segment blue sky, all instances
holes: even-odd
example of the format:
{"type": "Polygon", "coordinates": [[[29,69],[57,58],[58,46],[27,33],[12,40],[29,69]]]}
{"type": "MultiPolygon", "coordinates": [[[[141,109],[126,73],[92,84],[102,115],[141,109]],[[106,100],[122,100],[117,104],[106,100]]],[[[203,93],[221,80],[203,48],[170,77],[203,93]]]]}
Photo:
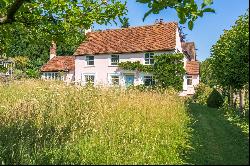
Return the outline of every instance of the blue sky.
{"type": "MultiPolygon", "coordinates": [[[[224,29],[229,29],[234,23],[240,15],[244,14],[249,7],[249,0],[214,0],[214,4],[212,6],[216,12],[215,14],[211,13],[206,13],[203,17],[198,19],[195,23],[194,27],[192,31],[188,30],[186,23],[182,26],[186,27],[183,32],[187,34],[187,41],[194,41],[196,45],[197,51],[197,56],[198,60],[202,61],[206,59],[206,58],[210,56],[210,49],[212,45],[216,43],[222,33],[224,29]]],[[[156,15],[152,15],[148,16],[144,22],[142,20],[144,13],[148,10],[147,6],[139,3],[135,2],[135,0],[127,0],[128,14],[127,16],[129,19],[130,26],[137,26],[154,24],[155,20],[162,18],[164,22],[175,21],[179,22],[179,20],[175,11],[170,9],[165,10],[156,15]]],[[[94,25],[94,29],[108,29],[119,28],[120,25],[113,24],[108,26],[102,25],[94,25]]]]}

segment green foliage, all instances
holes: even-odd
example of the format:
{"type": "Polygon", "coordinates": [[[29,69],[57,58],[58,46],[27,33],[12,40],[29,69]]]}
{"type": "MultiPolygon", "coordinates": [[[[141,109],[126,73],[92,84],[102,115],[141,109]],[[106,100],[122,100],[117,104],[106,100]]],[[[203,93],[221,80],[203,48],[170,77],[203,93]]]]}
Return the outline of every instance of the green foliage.
{"type": "Polygon", "coordinates": [[[176,54],[163,54],[159,56],[155,56],[154,59],[155,59],[155,63],[153,67],[153,74],[157,84],[162,87],[165,88],[172,87],[177,90],[182,90],[183,82],[183,77],[185,73],[184,65],[183,61],[184,55],[180,53],[176,54]]]}
{"type": "Polygon", "coordinates": [[[231,28],[230,30],[225,30],[224,33],[213,47],[212,46],[211,53],[212,55],[209,63],[211,68],[212,76],[216,82],[216,84],[226,88],[230,86],[234,89],[242,89],[244,85],[248,84],[249,78],[249,16],[248,12],[244,15],[239,17],[235,24],[231,28]]]}
{"type": "Polygon", "coordinates": [[[185,73],[184,65],[182,61],[184,57],[184,55],[179,53],[180,54],[163,54],[155,56],[154,57],[154,65],[144,65],[139,62],[140,61],[132,62],[128,61],[119,63],[119,67],[125,70],[136,70],[142,72],[148,73],[152,73],[154,76],[154,78],[158,87],[165,88],[172,87],[177,90],[181,90],[182,88],[183,81],[183,77],[185,73]]]}
{"type": "MultiPolygon", "coordinates": [[[[73,29],[75,30],[81,28],[88,29],[93,23],[104,24],[106,25],[114,20],[118,17],[123,16],[126,12],[126,7],[125,3],[115,0],[109,2],[96,0],[59,0],[52,0],[26,1],[21,6],[14,14],[14,19],[6,21],[12,21],[7,23],[19,23],[24,25],[29,26],[35,27],[45,32],[49,32],[53,38],[61,33],[62,37],[64,33],[73,29]]],[[[0,14],[0,18],[8,15],[8,9],[15,5],[16,0],[10,0],[5,3],[1,3],[0,14]]],[[[2,26],[6,24],[0,25],[2,26]]]]}
{"type": "Polygon", "coordinates": [[[7,68],[2,65],[0,65],[0,73],[6,73],[7,72],[7,68]]]}
{"type": "MultiPolygon", "coordinates": [[[[12,57],[25,55],[30,60],[29,67],[30,69],[38,71],[42,64],[46,63],[49,58],[49,50],[52,40],[56,41],[58,55],[72,55],[77,47],[84,39],[84,30],[89,28],[93,23],[104,24],[112,23],[117,17],[123,16],[126,12],[126,4],[119,1],[113,0],[109,2],[94,0],[89,1],[83,0],[78,1],[60,0],[51,0],[25,1],[14,15],[14,18],[11,23],[0,23],[0,54],[5,53],[8,57],[12,57]]],[[[16,0],[4,1],[6,0],[0,0],[0,20],[7,15],[9,9],[15,4],[16,0]]]]}
{"type": "Polygon", "coordinates": [[[206,61],[201,62],[200,67],[200,76],[201,82],[212,87],[216,85],[216,82],[213,77],[211,67],[211,62],[209,61],[211,61],[209,58],[205,60],[206,61]]]}
{"type": "Polygon", "coordinates": [[[130,26],[129,22],[129,18],[125,17],[123,18],[121,18],[120,21],[122,25],[121,24],[121,28],[128,28],[130,26]]]}
{"type": "Polygon", "coordinates": [[[153,71],[153,66],[149,65],[144,65],[140,63],[140,61],[133,62],[129,61],[125,61],[127,62],[123,62],[119,63],[119,67],[125,70],[133,70],[131,71],[136,70],[142,72],[146,72],[148,73],[153,71]]]}
{"type": "Polygon", "coordinates": [[[201,105],[206,105],[207,103],[208,98],[213,90],[213,89],[208,86],[208,85],[201,82],[200,84],[195,87],[195,94],[193,96],[192,100],[196,103],[203,104],[201,105]]]}
{"type": "Polygon", "coordinates": [[[203,14],[207,12],[210,12],[215,13],[214,9],[208,7],[213,4],[213,0],[203,0],[203,2],[199,7],[198,3],[193,0],[160,0],[162,1],[156,0],[135,0],[138,2],[145,4],[147,4],[149,8],[149,12],[145,13],[143,20],[149,15],[153,13],[153,14],[157,14],[161,11],[165,9],[170,8],[175,9],[180,20],[179,23],[181,24],[185,24],[188,20],[188,26],[190,30],[192,30],[194,25],[194,21],[199,17],[203,17],[203,14]]]}
{"type": "MultiPolygon", "coordinates": [[[[51,43],[50,37],[49,33],[42,32],[41,30],[37,29],[31,27],[28,29],[22,25],[15,26],[13,25],[6,25],[4,26],[0,26],[0,31],[4,32],[0,34],[0,41],[1,43],[0,48],[0,52],[14,58],[16,62],[16,68],[21,70],[25,72],[26,69],[30,69],[35,70],[38,72],[41,66],[46,63],[49,59],[49,50],[51,43]]],[[[57,55],[73,55],[75,50],[84,39],[83,32],[79,30],[75,32],[73,31],[69,31],[63,35],[63,38],[58,38],[57,43],[57,55]]]]}
{"type": "Polygon", "coordinates": [[[28,69],[27,68],[26,73],[29,78],[39,78],[40,74],[41,73],[37,70],[33,69],[28,69]]]}
{"type": "Polygon", "coordinates": [[[23,70],[24,72],[25,68],[26,70],[29,64],[29,58],[25,56],[17,56],[13,58],[13,59],[15,63],[15,69],[22,70],[23,70]]]}
{"type": "Polygon", "coordinates": [[[213,90],[210,94],[207,100],[207,106],[209,107],[216,108],[220,108],[223,104],[223,99],[221,94],[215,89],[213,89],[213,90]]]}
{"type": "Polygon", "coordinates": [[[4,165],[9,164],[51,165],[57,164],[61,165],[70,164],[108,164],[114,165],[127,164],[185,164],[182,154],[189,149],[189,133],[190,129],[188,125],[190,120],[184,104],[181,98],[175,93],[158,93],[151,91],[145,92],[141,92],[137,90],[107,89],[90,87],[83,87],[67,86],[59,82],[49,81],[25,80],[13,82],[6,86],[0,83],[0,163],[4,165]]]}
{"type": "Polygon", "coordinates": [[[25,72],[21,70],[15,69],[13,73],[13,75],[14,79],[18,80],[19,79],[26,78],[27,76],[25,72]]]}

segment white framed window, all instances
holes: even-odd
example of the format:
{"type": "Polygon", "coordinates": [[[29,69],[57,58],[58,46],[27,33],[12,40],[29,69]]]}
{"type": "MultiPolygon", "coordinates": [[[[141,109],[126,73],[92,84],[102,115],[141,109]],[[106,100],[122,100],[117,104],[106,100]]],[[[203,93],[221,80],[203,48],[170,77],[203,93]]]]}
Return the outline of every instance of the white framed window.
{"type": "Polygon", "coordinates": [[[154,64],[154,58],[153,60],[154,54],[155,53],[145,53],[145,64],[149,64],[150,65],[154,64]]]}
{"type": "Polygon", "coordinates": [[[93,66],[94,64],[94,56],[86,56],[86,61],[88,66],[93,66]]]}
{"type": "Polygon", "coordinates": [[[187,85],[192,85],[192,77],[193,76],[189,75],[187,77],[187,85]]]}
{"type": "Polygon", "coordinates": [[[44,79],[51,80],[64,80],[64,76],[58,72],[45,72],[44,74],[43,72],[44,79]]]}
{"type": "Polygon", "coordinates": [[[111,65],[113,66],[117,66],[119,63],[119,55],[111,55],[111,65]]]}
{"type": "Polygon", "coordinates": [[[118,75],[111,75],[111,81],[112,85],[119,85],[120,83],[120,79],[118,75]]]}
{"type": "Polygon", "coordinates": [[[154,80],[153,76],[144,76],[144,85],[147,86],[151,86],[155,84],[155,80],[154,80]]]}

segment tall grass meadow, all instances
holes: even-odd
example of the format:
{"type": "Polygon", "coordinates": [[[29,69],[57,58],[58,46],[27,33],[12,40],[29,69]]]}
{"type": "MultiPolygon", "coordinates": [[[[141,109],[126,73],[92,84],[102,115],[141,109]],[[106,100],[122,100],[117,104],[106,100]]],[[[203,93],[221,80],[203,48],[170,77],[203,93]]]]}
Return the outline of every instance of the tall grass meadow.
{"type": "Polygon", "coordinates": [[[67,86],[60,82],[52,81],[30,80],[24,80],[22,81],[15,81],[8,84],[0,84],[0,164],[184,164],[183,154],[189,149],[189,129],[188,125],[190,121],[184,102],[174,91],[167,90],[160,93],[154,90],[146,91],[141,91],[134,89],[127,90],[116,88],[84,87],[69,85],[67,86]]]}

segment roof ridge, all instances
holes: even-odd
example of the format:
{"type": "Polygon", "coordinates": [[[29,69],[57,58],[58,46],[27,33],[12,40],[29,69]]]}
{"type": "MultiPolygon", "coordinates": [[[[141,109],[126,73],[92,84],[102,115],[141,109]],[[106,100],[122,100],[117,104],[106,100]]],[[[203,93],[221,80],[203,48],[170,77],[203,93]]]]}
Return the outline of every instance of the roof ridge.
{"type": "Polygon", "coordinates": [[[174,21],[170,22],[165,22],[153,24],[150,25],[136,26],[124,28],[120,28],[110,29],[105,29],[100,31],[96,31],[88,32],[87,34],[93,33],[97,33],[109,31],[114,31],[126,29],[132,29],[144,27],[150,27],[162,25],[171,24],[171,23],[174,24],[178,25],[178,22],[174,21]]]}

